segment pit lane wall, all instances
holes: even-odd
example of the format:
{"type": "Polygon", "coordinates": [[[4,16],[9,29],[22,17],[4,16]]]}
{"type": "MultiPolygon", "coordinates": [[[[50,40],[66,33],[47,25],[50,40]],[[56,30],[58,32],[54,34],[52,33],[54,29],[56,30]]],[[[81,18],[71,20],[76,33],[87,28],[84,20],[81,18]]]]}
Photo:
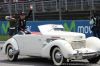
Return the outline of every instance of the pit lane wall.
{"type": "MultiPolygon", "coordinates": [[[[64,27],[66,31],[70,31],[75,32],[85,33],[87,37],[91,36],[92,34],[91,27],[89,23],[89,20],[60,20],[62,21],[56,20],[58,21],[27,21],[27,29],[33,32],[39,32],[38,28],[37,27],[38,25],[49,24],[62,24],[64,27]]],[[[7,21],[0,21],[0,35],[6,35],[9,27],[9,22],[7,21]]]]}

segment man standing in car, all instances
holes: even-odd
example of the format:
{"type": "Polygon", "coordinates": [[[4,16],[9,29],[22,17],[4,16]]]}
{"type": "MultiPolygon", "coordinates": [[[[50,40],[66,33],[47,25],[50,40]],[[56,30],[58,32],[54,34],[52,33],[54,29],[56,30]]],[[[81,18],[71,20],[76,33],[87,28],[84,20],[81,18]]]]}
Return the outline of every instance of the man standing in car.
{"type": "Polygon", "coordinates": [[[23,31],[24,32],[26,28],[26,22],[32,13],[32,6],[30,6],[30,10],[27,16],[26,16],[24,12],[20,12],[18,22],[18,32],[23,31]]]}

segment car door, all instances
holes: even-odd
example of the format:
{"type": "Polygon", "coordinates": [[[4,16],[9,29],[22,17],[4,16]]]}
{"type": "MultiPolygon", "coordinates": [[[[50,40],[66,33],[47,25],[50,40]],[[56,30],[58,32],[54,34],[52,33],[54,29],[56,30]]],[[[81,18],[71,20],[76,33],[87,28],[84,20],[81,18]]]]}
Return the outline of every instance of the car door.
{"type": "Polygon", "coordinates": [[[42,48],[43,45],[41,39],[41,35],[23,35],[18,37],[17,38],[18,44],[20,51],[21,54],[24,55],[38,56],[40,56],[40,55],[42,48]]]}

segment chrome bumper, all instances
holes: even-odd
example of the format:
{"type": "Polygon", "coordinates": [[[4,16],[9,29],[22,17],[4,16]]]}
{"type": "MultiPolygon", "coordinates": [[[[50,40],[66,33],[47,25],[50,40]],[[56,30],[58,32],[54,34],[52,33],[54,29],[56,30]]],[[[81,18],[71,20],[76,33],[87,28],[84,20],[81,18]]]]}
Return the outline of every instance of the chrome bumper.
{"type": "Polygon", "coordinates": [[[84,59],[88,59],[94,57],[96,57],[100,55],[100,50],[99,52],[87,53],[79,53],[75,54],[71,57],[69,58],[72,59],[78,59],[76,60],[84,59]]]}

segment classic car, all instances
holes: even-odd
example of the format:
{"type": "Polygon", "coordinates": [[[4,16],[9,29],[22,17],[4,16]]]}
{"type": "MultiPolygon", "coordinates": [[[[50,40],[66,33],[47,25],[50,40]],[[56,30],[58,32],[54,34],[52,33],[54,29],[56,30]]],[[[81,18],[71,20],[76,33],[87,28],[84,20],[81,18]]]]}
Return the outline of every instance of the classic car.
{"type": "Polygon", "coordinates": [[[11,38],[7,40],[3,46],[2,50],[5,55],[7,55],[8,60],[13,61],[17,60],[19,55],[26,56],[35,57],[39,57],[51,59],[55,65],[61,65],[66,62],[73,60],[79,60],[86,59],[91,63],[97,63],[99,61],[100,53],[100,39],[95,37],[90,37],[86,38],[86,35],[82,33],[73,32],[69,32],[65,31],[63,26],[59,24],[46,24],[44,25],[40,25],[36,27],[38,28],[40,32],[33,32],[30,34],[17,34],[15,35],[11,38]]]}

